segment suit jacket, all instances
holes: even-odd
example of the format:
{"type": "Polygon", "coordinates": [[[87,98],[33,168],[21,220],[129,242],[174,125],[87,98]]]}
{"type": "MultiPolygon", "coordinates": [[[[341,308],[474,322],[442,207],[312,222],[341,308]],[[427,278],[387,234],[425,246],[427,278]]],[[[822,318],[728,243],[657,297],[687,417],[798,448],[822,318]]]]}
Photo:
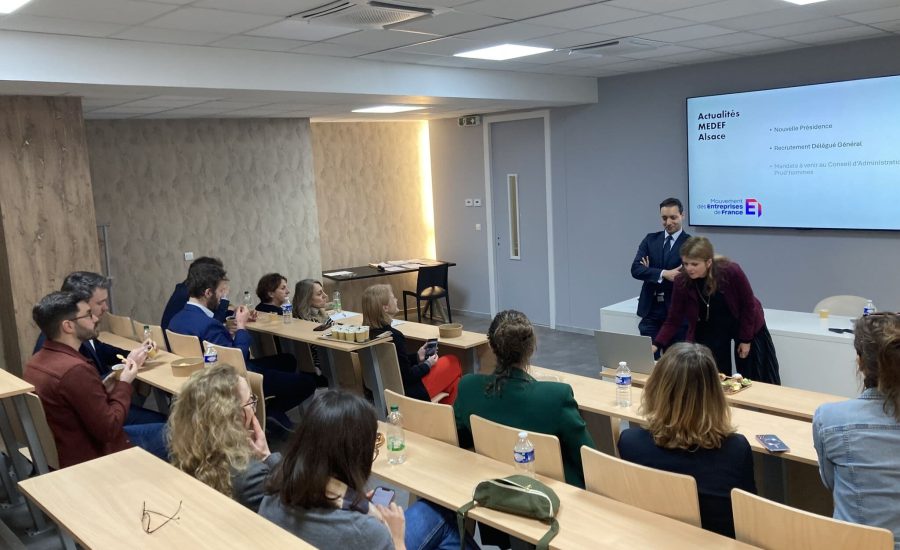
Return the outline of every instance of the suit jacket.
{"type": "Polygon", "coordinates": [[[639,298],[637,313],[640,318],[648,316],[656,299],[655,294],[660,290],[664,291],[666,307],[670,304],[672,293],[672,282],[663,279],[661,283],[657,283],[663,270],[672,269],[681,265],[680,247],[690,236],[684,230],[672,246],[672,250],[668,253],[667,261],[663,263],[663,251],[666,235],[665,231],[647,234],[639,246],[631,267],[631,273],[633,278],[644,281],[639,298]],[[645,257],[649,257],[650,267],[645,267],[640,260],[645,257]]]}
{"type": "MultiPolygon", "coordinates": [[[[102,379],[111,372],[110,366],[120,363],[117,355],[127,356],[131,350],[126,350],[101,342],[98,338],[91,341],[87,341],[83,342],[79,350],[80,354],[85,357],[93,364],[102,379]]],[[[46,338],[44,334],[40,332],[32,354],[36,354],[44,345],[46,338]]]]}
{"type": "MultiPolygon", "coordinates": [[[[176,286],[172,294],[165,307],[160,324],[164,335],[166,330],[170,328],[170,323],[173,317],[184,308],[189,299],[189,293],[185,282],[179,282],[176,286]]],[[[223,298],[214,314],[214,318],[224,323],[228,313],[229,301],[223,298]]],[[[167,337],[166,342],[168,346],[167,337]]]]}
{"type": "Polygon", "coordinates": [[[24,373],[25,380],[33,384],[42,404],[57,447],[60,467],[66,467],[125,449],[130,446],[123,428],[130,406],[132,394],[132,385],[118,380],[112,391],[107,393],[95,368],[85,357],[67,345],[48,340],[39,351],[27,362],[24,373]]]}
{"type": "Polygon", "coordinates": [[[492,375],[471,374],[461,377],[458,396],[453,406],[461,447],[472,447],[470,415],[474,414],[495,422],[519,429],[558,436],[560,444],[566,482],[584,488],[584,481],[580,449],[583,444],[595,449],[594,443],[580,414],[570,385],[563,383],[536,380],[522,370],[514,369],[503,384],[500,393],[487,394],[485,389],[496,377],[492,375]]]}
{"type": "MultiPolygon", "coordinates": [[[[196,336],[200,338],[202,348],[202,342],[207,341],[220,346],[240,348],[243,353],[245,361],[249,363],[250,358],[249,353],[252,340],[250,333],[244,329],[237,330],[233,338],[221,321],[209,316],[198,307],[189,303],[184,305],[182,310],[173,317],[168,329],[180,334],[196,336]]],[[[202,355],[204,350],[200,350],[202,355]]]]}

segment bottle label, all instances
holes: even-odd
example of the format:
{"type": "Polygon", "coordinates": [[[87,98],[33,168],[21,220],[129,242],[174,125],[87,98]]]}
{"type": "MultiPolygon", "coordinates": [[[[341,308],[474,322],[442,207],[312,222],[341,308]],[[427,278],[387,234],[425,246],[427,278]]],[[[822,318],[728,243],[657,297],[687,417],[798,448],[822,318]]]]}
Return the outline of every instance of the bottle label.
{"type": "Polygon", "coordinates": [[[630,375],[626,376],[620,375],[616,375],[616,384],[619,385],[630,385],[631,383],[632,378],[630,375]]]}
{"type": "Polygon", "coordinates": [[[204,357],[204,363],[208,365],[212,364],[217,362],[217,354],[213,353],[211,354],[205,354],[204,357]]]}
{"type": "Polygon", "coordinates": [[[405,441],[401,439],[397,438],[389,439],[387,447],[389,451],[394,452],[399,452],[405,450],[405,441]]]}
{"type": "Polygon", "coordinates": [[[534,450],[522,452],[523,451],[514,451],[514,458],[516,463],[523,464],[527,463],[534,462],[534,450]]]}

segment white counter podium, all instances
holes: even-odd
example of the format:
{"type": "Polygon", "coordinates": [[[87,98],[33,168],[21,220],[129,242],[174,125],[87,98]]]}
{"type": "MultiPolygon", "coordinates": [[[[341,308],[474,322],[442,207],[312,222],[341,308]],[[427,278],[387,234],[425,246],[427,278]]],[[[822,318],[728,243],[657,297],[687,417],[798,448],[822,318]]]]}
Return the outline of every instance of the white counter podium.
{"type": "MultiPolygon", "coordinates": [[[[853,335],[849,333],[832,333],[827,328],[851,328],[851,317],[831,316],[827,319],[820,319],[818,314],[783,310],[764,309],[766,322],[774,343],[779,362],[782,385],[802,389],[850,397],[855,397],[860,393],[861,383],[856,373],[856,355],[853,346],[853,335]]],[[[630,334],[638,334],[637,297],[602,308],[600,318],[601,330],[630,334]]]]}

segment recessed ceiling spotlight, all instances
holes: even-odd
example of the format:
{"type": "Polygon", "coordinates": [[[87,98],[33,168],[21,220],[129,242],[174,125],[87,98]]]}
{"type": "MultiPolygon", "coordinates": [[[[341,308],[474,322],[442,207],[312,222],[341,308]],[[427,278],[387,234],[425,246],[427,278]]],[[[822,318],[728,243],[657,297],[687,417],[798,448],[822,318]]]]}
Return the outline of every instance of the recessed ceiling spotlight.
{"type": "Polygon", "coordinates": [[[821,2],[827,0],[784,0],[786,1],[793,4],[800,5],[804,5],[816,3],[821,2]]]}
{"type": "Polygon", "coordinates": [[[552,51],[552,48],[535,47],[529,46],[510,44],[504,44],[496,46],[453,54],[458,57],[501,61],[552,51]]]}
{"type": "Polygon", "coordinates": [[[378,106],[356,109],[351,111],[355,113],[366,113],[389,114],[405,112],[425,109],[427,107],[415,106],[393,105],[381,105],[383,106],[378,106]]]}
{"type": "Polygon", "coordinates": [[[0,14],[7,14],[13,12],[25,4],[32,0],[0,0],[0,14]]]}

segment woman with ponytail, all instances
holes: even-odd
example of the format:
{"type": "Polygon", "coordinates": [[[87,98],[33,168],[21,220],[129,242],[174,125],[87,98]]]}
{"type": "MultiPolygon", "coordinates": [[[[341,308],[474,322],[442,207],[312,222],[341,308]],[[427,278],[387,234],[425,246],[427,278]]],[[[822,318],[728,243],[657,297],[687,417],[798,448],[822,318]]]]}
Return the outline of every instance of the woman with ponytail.
{"type": "Polygon", "coordinates": [[[854,344],[859,372],[863,380],[864,390],[858,398],[841,402],[824,404],[816,410],[813,420],[813,437],[823,482],[833,493],[835,519],[889,529],[894,533],[895,549],[900,550],[900,454],[897,450],[900,445],[900,313],[878,313],[862,317],[856,321],[854,344]]]}
{"type": "Polygon", "coordinates": [[[494,373],[489,375],[476,374],[464,376],[459,384],[459,392],[454,408],[460,443],[464,447],[472,446],[470,415],[474,414],[495,422],[520,429],[557,436],[560,443],[566,482],[584,488],[584,482],[580,449],[583,444],[594,449],[594,443],[579,412],[571,387],[564,383],[535,380],[529,373],[529,362],[536,348],[536,339],[532,324],[523,313],[513,310],[499,312],[493,320],[488,331],[489,344],[497,359],[497,364],[494,373]]]}

